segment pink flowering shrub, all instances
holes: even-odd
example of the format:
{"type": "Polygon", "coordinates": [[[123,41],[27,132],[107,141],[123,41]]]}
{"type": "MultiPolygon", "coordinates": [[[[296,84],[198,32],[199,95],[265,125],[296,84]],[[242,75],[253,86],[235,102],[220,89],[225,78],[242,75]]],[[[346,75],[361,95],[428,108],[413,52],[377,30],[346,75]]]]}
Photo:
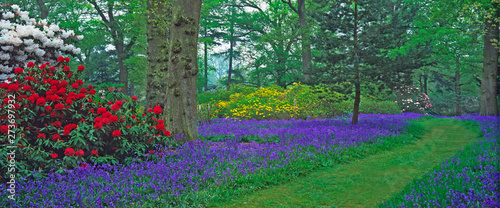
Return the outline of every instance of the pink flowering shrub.
{"type": "Polygon", "coordinates": [[[428,96],[424,93],[419,91],[419,89],[414,86],[401,86],[401,87],[395,89],[396,101],[394,101],[398,104],[402,112],[410,112],[423,113],[427,110],[429,110],[432,106],[428,96]]]}

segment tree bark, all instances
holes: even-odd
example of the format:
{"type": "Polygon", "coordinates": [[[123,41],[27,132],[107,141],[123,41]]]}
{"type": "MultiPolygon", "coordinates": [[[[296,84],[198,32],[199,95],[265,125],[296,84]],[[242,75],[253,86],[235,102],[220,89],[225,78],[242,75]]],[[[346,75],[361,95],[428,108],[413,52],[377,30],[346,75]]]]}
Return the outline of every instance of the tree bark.
{"type": "Polygon", "coordinates": [[[43,1],[41,0],[37,0],[37,3],[40,9],[41,14],[40,18],[43,19],[47,19],[49,11],[47,7],[43,1]]]}
{"type": "Polygon", "coordinates": [[[356,124],[358,122],[358,118],[360,101],[360,96],[361,92],[360,85],[360,78],[358,58],[357,34],[357,26],[358,22],[357,15],[357,0],[354,1],[355,6],[354,17],[354,30],[353,39],[355,56],[354,57],[354,65],[355,81],[354,79],[355,85],[355,99],[354,103],[352,120],[352,124],[356,124]]]}
{"type": "MultiPolygon", "coordinates": [[[[455,73],[455,91],[456,97],[455,114],[458,116],[462,115],[461,100],[461,86],[460,84],[461,74],[459,70],[456,70],[455,73]]],[[[457,57],[457,64],[459,59],[457,57]]]]}
{"type": "Polygon", "coordinates": [[[496,82],[498,70],[498,50],[494,47],[495,40],[499,40],[499,23],[495,21],[495,19],[486,17],[485,20],[486,32],[484,36],[483,63],[483,70],[481,84],[481,98],[480,115],[489,115],[494,116],[498,115],[498,108],[496,94],[497,96],[496,87],[497,83],[496,82]]]}
{"type": "Polygon", "coordinates": [[[173,18],[170,30],[170,42],[168,66],[167,77],[166,81],[168,86],[165,104],[164,120],[166,128],[171,131],[175,138],[185,141],[198,140],[196,107],[197,105],[197,76],[198,72],[197,55],[200,16],[202,0],[172,0],[172,14],[173,18]]]}
{"type": "Polygon", "coordinates": [[[307,20],[307,16],[305,6],[305,0],[298,0],[298,13],[300,26],[301,30],[302,44],[302,58],[303,76],[305,84],[310,82],[310,69],[309,71],[311,60],[312,60],[311,49],[311,45],[309,41],[308,29],[307,20]]]}
{"type": "MultiPolygon", "coordinates": [[[[231,21],[230,30],[230,41],[229,58],[229,66],[228,73],[227,86],[227,90],[230,90],[231,77],[232,73],[233,52],[234,44],[234,21],[231,21]]],[[[233,13],[231,11],[231,17],[233,17],[233,13]]]]}
{"type": "MultiPolygon", "coordinates": [[[[204,86],[205,84],[205,89],[203,90],[207,91],[208,87],[208,47],[207,49],[208,45],[206,41],[204,43],[204,71],[205,69],[204,73],[205,81],[204,86]]],[[[205,37],[206,39],[207,35],[207,25],[204,29],[205,37]]]]}
{"type": "Polygon", "coordinates": [[[147,101],[145,110],[152,108],[157,105],[163,108],[166,106],[164,104],[167,86],[165,82],[166,78],[166,72],[168,68],[169,32],[169,26],[171,19],[171,5],[165,1],[161,0],[147,0],[147,35],[148,47],[147,51],[148,55],[148,64],[147,87],[146,91],[147,101]]]}
{"type": "Polygon", "coordinates": [[[115,40],[115,46],[117,51],[119,70],[119,80],[122,85],[123,83],[123,88],[122,93],[126,95],[128,95],[128,72],[127,68],[124,63],[125,57],[125,53],[123,39],[123,35],[124,34],[120,33],[118,35],[118,39],[115,40]]]}

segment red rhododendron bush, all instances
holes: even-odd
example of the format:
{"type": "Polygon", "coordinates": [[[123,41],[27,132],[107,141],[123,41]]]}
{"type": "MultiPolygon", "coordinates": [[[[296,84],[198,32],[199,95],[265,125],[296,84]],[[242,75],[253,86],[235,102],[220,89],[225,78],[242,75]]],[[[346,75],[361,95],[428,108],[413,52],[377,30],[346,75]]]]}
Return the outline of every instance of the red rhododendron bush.
{"type": "Polygon", "coordinates": [[[36,65],[31,62],[24,68],[18,67],[14,69],[15,77],[0,85],[0,153],[0,172],[8,173],[9,164],[15,161],[16,172],[25,176],[35,170],[46,172],[53,169],[60,171],[80,166],[86,167],[90,163],[126,163],[131,162],[133,158],[143,157],[158,144],[164,145],[170,141],[170,132],[166,130],[163,121],[159,117],[161,113],[161,107],[157,106],[146,113],[137,115],[136,110],[136,96],[129,99],[119,92],[114,98],[99,98],[99,95],[91,85],[85,86],[83,81],[78,78],[85,67],[80,65],[76,70],[68,67],[69,58],[59,57],[55,67],[48,64],[36,65]]]}

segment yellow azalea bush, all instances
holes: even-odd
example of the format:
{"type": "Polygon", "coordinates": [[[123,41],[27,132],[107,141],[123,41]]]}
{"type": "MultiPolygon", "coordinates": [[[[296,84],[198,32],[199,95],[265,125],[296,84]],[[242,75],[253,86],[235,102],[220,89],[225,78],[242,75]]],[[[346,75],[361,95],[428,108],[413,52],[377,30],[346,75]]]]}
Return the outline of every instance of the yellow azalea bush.
{"type": "MultiPolygon", "coordinates": [[[[247,86],[238,85],[232,86],[230,91],[207,92],[199,95],[198,99],[200,107],[199,119],[206,120],[212,118],[265,119],[283,119],[298,118],[303,119],[308,117],[312,118],[321,117],[328,117],[336,115],[352,113],[353,101],[348,99],[345,95],[334,91],[323,85],[313,86],[303,85],[299,83],[295,83],[287,89],[284,89],[275,85],[263,88],[255,88],[247,86]]],[[[393,102],[376,102],[363,98],[360,107],[360,113],[374,113],[391,114],[400,113],[397,105],[393,102]]]]}

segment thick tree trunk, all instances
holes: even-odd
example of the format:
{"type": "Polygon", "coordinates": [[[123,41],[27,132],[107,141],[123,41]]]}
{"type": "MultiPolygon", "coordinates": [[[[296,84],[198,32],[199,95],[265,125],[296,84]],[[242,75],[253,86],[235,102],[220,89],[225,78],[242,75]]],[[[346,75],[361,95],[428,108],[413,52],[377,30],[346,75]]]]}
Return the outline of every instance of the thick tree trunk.
{"type": "Polygon", "coordinates": [[[358,51],[357,42],[357,26],[358,22],[357,15],[357,0],[354,1],[355,6],[354,17],[354,31],[353,35],[354,47],[355,54],[354,59],[354,65],[355,81],[354,79],[355,85],[355,99],[354,103],[352,120],[352,124],[356,124],[358,122],[358,118],[360,101],[361,90],[360,83],[360,78],[359,67],[357,49],[358,51]]]}
{"type": "Polygon", "coordinates": [[[486,32],[484,36],[483,63],[483,70],[481,84],[481,98],[480,115],[498,115],[498,108],[496,94],[497,96],[496,87],[497,83],[496,82],[498,70],[498,51],[493,44],[499,39],[499,23],[491,18],[485,18],[485,24],[486,32]]]}
{"type": "Polygon", "coordinates": [[[43,1],[41,0],[37,0],[37,3],[40,9],[41,14],[40,18],[43,19],[47,19],[49,11],[47,7],[43,1]]]}
{"type": "Polygon", "coordinates": [[[175,137],[183,141],[198,140],[196,108],[197,104],[197,76],[198,72],[197,55],[198,40],[200,16],[202,0],[172,0],[172,14],[173,18],[170,30],[170,44],[167,77],[166,81],[168,86],[165,105],[164,119],[166,128],[171,131],[175,137]]]}
{"type": "Polygon", "coordinates": [[[166,78],[166,72],[168,68],[169,32],[168,28],[171,20],[171,9],[169,4],[162,0],[147,0],[147,11],[148,19],[147,23],[148,59],[148,64],[147,87],[146,92],[147,102],[145,110],[158,105],[164,108],[165,97],[167,86],[165,82],[166,78]]]}
{"type": "Polygon", "coordinates": [[[311,45],[309,41],[308,29],[307,20],[307,16],[305,6],[305,0],[298,0],[298,10],[299,22],[301,30],[302,44],[302,60],[303,74],[304,82],[307,83],[311,82],[310,78],[310,69],[309,71],[311,60],[312,60],[311,49],[311,45]]]}

